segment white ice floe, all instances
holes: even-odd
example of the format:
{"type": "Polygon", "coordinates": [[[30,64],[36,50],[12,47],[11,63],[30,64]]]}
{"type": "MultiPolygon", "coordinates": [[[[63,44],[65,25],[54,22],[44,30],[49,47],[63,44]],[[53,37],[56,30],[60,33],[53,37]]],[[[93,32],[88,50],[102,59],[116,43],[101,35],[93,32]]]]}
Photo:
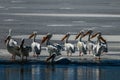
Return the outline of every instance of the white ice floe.
{"type": "Polygon", "coordinates": [[[71,21],[74,23],[86,23],[86,21],[71,21]]]}
{"type": "Polygon", "coordinates": [[[15,19],[4,19],[4,21],[15,21],[15,19]]]}
{"type": "Polygon", "coordinates": [[[22,3],[26,1],[16,0],[12,0],[11,3],[22,3]]]}
{"type": "Polygon", "coordinates": [[[58,9],[67,10],[73,9],[75,8],[66,7],[62,7],[58,9]]]}
{"type": "Polygon", "coordinates": [[[17,7],[13,6],[15,7],[9,7],[9,9],[25,9],[27,7],[17,7]]]}
{"type": "Polygon", "coordinates": [[[59,26],[57,27],[64,26],[73,26],[70,24],[50,24],[46,26],[59,26]]]}
{"type": "Polygon", "coordinates": [[[120,14],[92,14],[94,13],[89,14],[85,13],[77,14],[63,14],[49,13],[51,14],[47,13],[3,13],[7,15],[11,15],[24,16],[46,16],[50,17],[48,16],[53,17],[96,17],[100,18],[98,17],[109,18],[120,18],[120,14]]]}
{"type": "Polygon", "coordinates": [[[107,28],[111,28],[116,26],[107,25],[104,25],[100,27],[107,28]]]}

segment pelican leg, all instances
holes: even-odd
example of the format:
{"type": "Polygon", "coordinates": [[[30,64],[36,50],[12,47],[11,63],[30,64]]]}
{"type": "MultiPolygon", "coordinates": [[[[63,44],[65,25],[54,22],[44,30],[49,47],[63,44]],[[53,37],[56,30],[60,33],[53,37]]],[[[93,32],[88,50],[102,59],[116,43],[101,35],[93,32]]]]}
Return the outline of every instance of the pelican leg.
{"type": "Polygon", "coordinates": [[[91,52],[91,55],[93,55],[93,49],[91,52]]]}
{"type": "Polygon", "coordinates": [[[37,59],[39,57],[38,53],[37,55],[37,59]]]}
{"type": "Polygon", "coordinates": [[[23,54],[22,57],[22,62],[24,58],[23,59],[23,54]]]}
{"type": "Polygon", "coordinates": [[[101,59],[99,55],[99,61],[101,59]]]}
{"type": "Polygon", "coordinates": [[[89,49],[87,52],[87,55],[91,54],[90,53],[89,49]]]}
{"type": "Polygon", "coordinates": [[[95,57],[95,60],[100,60],[101,59],[100,56],[99,57],[95,57]]]}
{"type": "Polygon", "coordinates": [[[34,52],[33,57],[35,57],[36,56],[34,52]]]}
{"type": "Polygon", "coordinates": [[[89,54],[90,56],[90,52],[91,52],[89,49],[89,54]]]}
{"type": "Polygon", "coordinates": [[[81,51],[79,51],[79,56],[83,56],[81,54],[81,51]]]}
{"type": "Polygon", "coordinates": [[[69,56],[69,51],[67,51],[67,56],[69,56]]]}
{"type": "Polygon", "coordinates": [[[67,53],[67,56],[69,56],[69,53],[67,53]]]}
{"type": "Polygon", "coordinates": [[[12,54],[11,60],[13,60],[13,56],[12,54]]]}
{"type": "Polygon", "coordinates": [[[70,56],[72,56],[72,52],[71,51],[70,56]]]}
{"type": "Polygon", "coordinates": [[[106,54],[108,52],[104,52],[101,54],[106,54]]]}
{"type": "Polygon", "coordinates": [[[51,56],[52,52],[51,54],[51,51],[49,56],[51,56]]]}
{"type": "Polygon", "coordinates": [[[93,53],[93,51],[89,50],[88,53],[88,55],[92,55],[93,53]]]}
{"type": "Polygon", "coordinates": [[[53,63],[56,56],[55,54],[51,55],[53,56],[52,61],[53,63]]]}
{"type": "Polygon", "coordinates": [[[27,55],[26,57],[26,62],[27,60],[27,55]]]}
{"type": "Polygon", "coordinates": [[[15,61],[16,55],[13,55],[13,61],[15,61]]]}

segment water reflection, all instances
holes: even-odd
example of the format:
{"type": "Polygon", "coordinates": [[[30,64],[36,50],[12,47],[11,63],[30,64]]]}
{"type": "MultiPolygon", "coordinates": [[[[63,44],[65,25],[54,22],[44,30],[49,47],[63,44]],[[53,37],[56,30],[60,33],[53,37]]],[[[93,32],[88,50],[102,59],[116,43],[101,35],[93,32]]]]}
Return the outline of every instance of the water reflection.
{"type": "Polygon", "coordinates": [[[81,66],[71,65],[67,66],[66,64],[66,66],[62,65],[53,65],[55,66],[49,65],[50,66],[44,65],[1,65],[0,68],[0,75],[1,80],[114,80],[112,79],[120,80],[120,75],[119,77],[120,71],[120,67],[101,66],[81,66]]]}

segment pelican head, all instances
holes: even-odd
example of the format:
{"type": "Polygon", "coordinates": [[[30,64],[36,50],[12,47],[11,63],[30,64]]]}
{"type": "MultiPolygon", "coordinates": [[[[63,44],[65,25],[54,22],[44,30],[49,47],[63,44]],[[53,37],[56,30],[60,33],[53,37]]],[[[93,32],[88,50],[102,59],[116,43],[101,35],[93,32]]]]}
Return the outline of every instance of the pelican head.
{"type": "Polygon", "coordinates": [[[42,39],[41,43],[44,43],[46,40],[50,40],[52,38],[52,34],[51,33],[47,33],[47,35],[45,35],[42,39]]]}
{"type": "Polygon", "coordinates": [[[76,35],[78,36],[75,37],[75,40],[79,38],[80,34],[82,36],[84,34],[84,30],[83,30],[79,32],[80,33],[76,35]]]}
{"type": "Polygon", "coordinates": [[[91,39],[97,36],[98,39],[106,43],[106,40],[102,37],[102,33],[101,32],[98,32],[92,35],[91,37],[91,39]],[[98,35],[98,36],[97,35],[98,35]]]}
{"type": "Polygon", "coordinates": [[[9,29],[9,33],[8,36],[11,36],[12,29],[9,29]]]}
{"type": "Polygon", "coordinates": [[[11,39],[12,38],[11,35],[12,29],[9,29],[9,33],[6,39],[5,38],[5,43],[11,39]]]}
{"type": "Polygon", "coordinates": [[[100,36],[103,34],[100,32],[98,32],[94,34],[91,36],[91,39],[97,36],[97,35],[100,36]]]}
{"type": "Polygon", "coordinates": [[[66,35],[60,40],[63,41],[70,36],[70,32],[66,33],[66,35]]]}
{"type": "Polygon", "coordinates": [[[90,36],[93,32],[93,30],[89,30],[81,37],[84,37],[89,34],[90,36]]]}
{"type": "Polygon", "coordinates": [[[29,40],[30,39],[36,36],[37,35],[37,31],[35,31],[29,36],[29,40]]]}
{"type": "Polygon", "coordinates": [[[51,39],[52,38],[52,34],[51,33],[47,33],[47,35],[46,35],[48,39],[51,39]]]}

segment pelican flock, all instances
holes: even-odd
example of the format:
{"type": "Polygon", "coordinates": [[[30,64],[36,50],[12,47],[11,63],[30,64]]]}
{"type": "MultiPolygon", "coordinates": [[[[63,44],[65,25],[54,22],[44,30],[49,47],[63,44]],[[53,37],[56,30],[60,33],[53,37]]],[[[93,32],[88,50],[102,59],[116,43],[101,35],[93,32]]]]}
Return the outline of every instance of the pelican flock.
{"type": "Polygon", "coordinates": [[[44,46],[46,47],[47,51],[49,54],[48,58],[46,60],[47,62],[51,60],[53,63],[53,61],[62,60],[66,60],[68,59],[64,56],[63,58],[62,51],[65,50],[67,54],[67,56],[72,56],[72,54],[76,52],[76,48],[75,50],[76,47],[79,54],[79,56],[83,56],[87,54],[92,54],[96,58],[100,59],[101,54],[106,53],[108,52],[108,48],[107,41],[102,37],[102,33],[100,32],[94,33],[93,35],[93,30],[89,30],[85,32],[86,31],[82,30],[77,34],[76,35],[74,39],[71,39],[76,41],[78,39],[77,43],[76,44],[75,46],[74,43],[70,43],[68,40],[71,34],[70,32],[66,33],[61,39],[60,41],[64,41],[64,44],[62,44],[54,43],[51,39],[55,36],[51,33],[47,33],[47,34],[42,36],[41,41],[40,43],[36,42],[36,39],[37,33],[35,30],[31,35],[30,34],[28,39],[33,39],[32,44],[31,42],[31,46],[25,45],[25,39],[22,39],[20,45],[18,45],[18,42],[13,39],[11,34],[12,30],[13,29],[9,29],[9,34],[8,34],[6,39],[5,40],[6,47],[8,51],[12,56],[12,60],[15,60],[16,56],[20,57],[23,61],[25,56],[26,57],[26,61],[29,56],[30,52],[33,52],[33,56],[35,56],[39,57],[40,53],[41,55],[42,45],[44,48],[44,46]],[[85,40],[81,39],[83,38],[88,35],[88,39],[87,40],[83,39],[85,40]],[[95,38],[96,36],[96,40],[94,43],[91,39],[95,38]],[[58,59],[54,59],[57,57],[59,57],[58,59]],[[45,45],[44,44],[45,42],[45,45]]]}

